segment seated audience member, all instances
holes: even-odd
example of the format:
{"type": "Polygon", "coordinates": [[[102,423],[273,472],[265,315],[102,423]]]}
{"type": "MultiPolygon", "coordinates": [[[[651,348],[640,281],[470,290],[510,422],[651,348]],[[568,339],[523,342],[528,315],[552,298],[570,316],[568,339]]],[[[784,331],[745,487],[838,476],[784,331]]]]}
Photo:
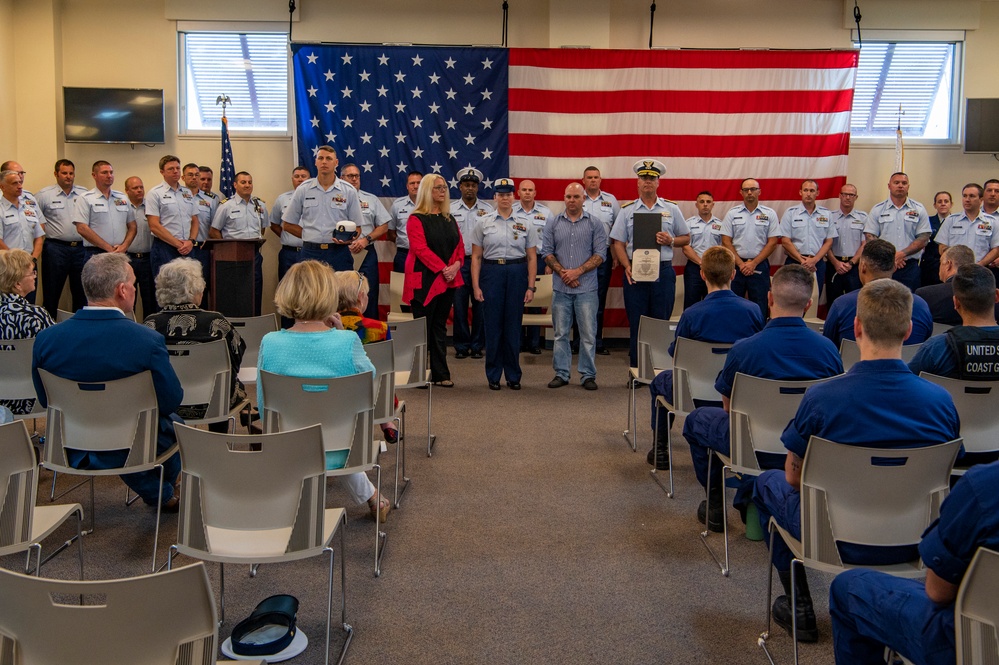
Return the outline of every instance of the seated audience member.
{"type": "MultiPolygon", "coordinates": [[[[225,339],[229,357],[231,373],[230,390],[230,409],[246,399],[246,390],[237,376],[246,346],[239,334],[222,314],[201,309],[197,303],[201,303],[205,287],[201,262],[188,258],[176,258],[162,266],[155,278],[156,298],[160,311],[147,317],[143,324],[163,335],[167,345],[196,344],[225,339]]],[[[182,418],[197,419],[204,418],[208,404],[196,405],[186,405],[177,412],[182,418]]],[[[228,432],[228,421],[209,425],[211,431],[228,432]]]]}
{"type": "Polygon", "coordinates": [[[954,306],[953,290],[951,282],[960,267],[975,264],[974,253],[970,248],[964,245],[955,245],[946,249],[939,259],[939,274],[940,283],[917,289],[916,294],[923,298],[927,303],[934,323],[940,323],[950,325],[960,325],[961,317],[957,312],[954,306]]]}
{"type": "Polygon", "coordinates": [[[836,664],[865,665],[883,664],[886,645],[913,662],[934,665],[956,663],[954,603],[958,589],[976,551],[980,548],[999,549],[999,494],[995,490],[999,482],[999,462],[971,469],[956,484],[941,506],[940,516],[923,535],[918,551],[926,567],[926,580],[906,579],[876,571],[859,569],[843,572],[834,579],[830,589],[830,608],[836,664]]]}
{"type": "MultiPolygon", "coordinates": [[[[810,437],[816,436],[844,444],[884,448],[917,447],[943,443],[959,437],[959,419],[951,397],[944,389],[912,374],[901,360],[901,346],[913,327],[911,319],[913,295],[905,285],[890,279],[878,279],[866,284],[860,291],[854,328],[861,358],[846,374],[808,389],[795,416],[780,438],[788,450],[784,470],[767,470],[757,478],[753,499],[759,510],[760,524],[765,531],[771,516],[795,538],[800,538],[800,485],[802,464],[810,437]]],[[[790,634],[792,623],[789,597],[791,586],[790,572],[792,553],[778,536],[774,541],[773,561],[786,595],[777,598],[772,607],[773,620],[790,634]]],[[[798,640],[808,642],[817,641],[818,632],[804,568],[797,566],[795,580],[798,640]]],[[[888,564],[912,559],[911,548],[872,548],[840,545],[845,564],[888,564]]]]}
{"type": "MultiPolygon", "coordinates": [[[[778,380],[807,380],[830,377],[843,373],[843,365],[838,350],[818,333],[808,328],[802,317],[810,306],[814,275],[806,266],[789,264],[779,269],[772,279],[772,287],[767,297],[771,319],[762,331],[750,337],[737,341],[728,354],[723,368],[715,382],[715,389],[722,395],[723,407],[704,406],[696,408],[685,419],[683,434],[690,446],[692,460],[698,482],[705,488],[708,483],[709,458],[715,450],[726,455],[730,452],[729,427],[729,406],[735,375],[741,373],[756,377],[778,380]]],[[[724,493],[722,485],[722,462],[716,458],[711,463],[711,508],[707,523],[709,529],[718,532],[723,530],[724,493]]],[[[744,489],[737,494],[735,504],[743,514],[748,505],[751,487],[749,478],[744,489]]],[[[707,502],[702,502],[698,510],[698,519],[703,522],[707,502]]]]}
{"type": "MultiPolygon", "coordinates": [[[[33,338],[42,330],[54,324],[50,314],[41,306],[32,304],[24,297],[35,291],[37,275],[31,255],[25,251],[20,249],[0,250],[0,340],[33,338]]],[[[15,414],[28,414],[34,408],[35,398],[13,400],[0,400],[0,405],[6,406],[15,414]]]]}
{"type": "MultiPolygon", "coordinates": [[[[295,324],[289,329],[268,333],[262,340],[258,358],[258,369],[286,376],[305,378],[333,378],[364,372],[374,373],[375,369],[365,353],[357,333],[345,330],[337,310],[340,291],[333,269],[317,260],[306,260],[292,266],[277,287],[274,302],[279,315],[293,319],[295,324]]],[[[344,484],[354,501],[359,504],[367,501],[373,515],[378,514],[383,522],[391,507],[389,500],[378,496],[376,489],[364,473],[358,472],[343,477],[344,484]]],[[[261,381],[257,383],[258,405],[262,413],[265,407],[261,381]]]]}
{"type": "MultiPolygon", "coordinates": [[[[866,284],[879,279],[890,279],[895,271],[895,248],[887,241],[873,237],[865,245],[860,259],[859,274],[861,284],[866,284]]],[[[834,343],[839,349],[843,339],[854,340],[854,319],[856,315],[859,291],[853,291],[838,298],[830,308],[823,329],[823,335],[834,343]]],[[[932,319],[928,305],[921,297],[915,296],[912,305],[912,332],[904,343],[908,345],[922,343],[933,334],[932,319]]]]}
{"type": "MultiPolygon", "coordinates": [[[[735,260],[731,251],[721,246],[714,246],[705,250],[701,258],[700,273],[707,286],[708,295],[702,300],[683,311],[677,327],[674,341],[668,349],[670,356],[674,355],[675,339],[682,337],[694,340],[728,344],[761,331],[764,323],[760,308],[752,302],[734,294],[731,290],[731,282],[735,275],[735,260]]],[[[661,417],[657,434],[658,445],[648,452],[648,462],[660,470],[668,469],[668,457],[666,447],[668,431],[672,424],[672,415],[661,417]],[[658,448],[658,457],[654,454],[658,448]]],[[[658,375],[649,386],[652,405],[652,428],[656,426],[656,400],[661,395],[673,401],[672,370],[666,370],[658,375]]]]}
{"type": "MultiPolygon", "coordinates": [[[[122,253],[106,253],[92,256],[82,269],[82,282],[88,305],[75,313],[73,317],[38,333],[33,352],[33,380],[37,395],[44,406],[48,403],[38,370],[42,369],[67,380],[82,382],[98,382],[118,380],[147,370],[151,372],[159,408],[159,430],[156,452],[162,453],[175,443],[173,422],[181,420],[175,413],[181,403],[183,390],[170,362],[163,336],[127,318],[133,312],[136,279],[127,255],[122,253]]],[[[124,466],[129,450],[101,452],[67,451],[70,466],[82,469],[112,469],[124,466]]],[[[160,489],[160,471],[151,470],[123,475],[121,479],[149,505],[155,505],[160,489]]],[[[181,466],[179,452],[171,457],[163,464],[162,511],[177,512],[180,498],[174,494],[181,466]]]]}
{"type": "MultiPolygon", "coordinates": [[[[335,274],[338,281],[340,294],[338,310],[344,329],[356,332],[363,344],[385,341],[392,337],[387,323],[366,317],[361,313],[367,311],[369,295],[369,284],[366,276],[356,271],[340,271],[335,274]]],[[[383,423],[381,427],[386,441],[395,444],[398,440],[398,433],[393,423],[383,423]]],[[[398,405],[398,398],[394,403],[398,405]]]]}

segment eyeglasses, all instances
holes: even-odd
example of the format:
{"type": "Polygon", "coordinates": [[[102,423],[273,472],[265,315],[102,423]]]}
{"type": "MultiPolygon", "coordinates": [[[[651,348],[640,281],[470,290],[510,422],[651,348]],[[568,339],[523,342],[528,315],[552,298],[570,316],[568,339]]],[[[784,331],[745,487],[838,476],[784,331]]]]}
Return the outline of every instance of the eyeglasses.
{"type": "Polygon", "coordinates": [[[359,272],[354,271],[357,276],[359,281],[359,282],[355,299],[359,299],[363,288],[364,282],[364,276],[359,272]]]}
{"type": "Polygon", "coordinates": [[[859,195],[858,194],[841,192],[840,195],[842,197],[855,198],[859,195]]]}
{"type": "Polygon", "coordinates": [[[432,191],[445,191],[445,192],[449,189],[445,186],[434,186],[432,191]]]}
{"type": "Polygon", "coordinates": [[[750,187],[748,188],[743,188],[742,187],[741,192],[746,193],[756,192],[760,191],[760,187],[750,187]]]}

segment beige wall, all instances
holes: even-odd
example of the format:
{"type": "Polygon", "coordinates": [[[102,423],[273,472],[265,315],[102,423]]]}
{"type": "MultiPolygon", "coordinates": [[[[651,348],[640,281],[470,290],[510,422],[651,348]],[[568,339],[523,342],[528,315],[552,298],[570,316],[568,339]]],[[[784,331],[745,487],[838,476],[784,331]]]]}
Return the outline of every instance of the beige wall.
{"type": "MultiPolygon", "coordinates": [[[[28,169],[27,187],[35,191],[50,183],[53,160],[64,155],[78,164],[78,183],[90,187],[89,164],[100,157],[115,164],[119,187],[128,175],[140,175],[149,187],[159,181],[156,160],[169,151],[185,161],[218,164],[218,138],[177,138],[177,20],[201,21],[230,15],[234,3],[227,0],[33,0],[29,2],[0,1],[0,27],[0,49],[14,56],[15,68],[0,68],[0,85],[7,93],[0,97],[0,159],[16,158],[28,169]],[[159,87],[165,90],[168,140],[163,147],[62,144],[61,86],[159,87]]],[[[655,19],[655,46],[702,48],[772,47],[781,48],[841,48],[850,46],[851,0],[774,0],[750,3],[743,0],[677,0],[660,4],[655,19]]],[[[295,41],[401,42],[455,44],[497,44],[501,36],[500,2],[466,2],[383,0],[377,3],[330,3],[319,0],[299,0],[300,18],[294,25],[295,41]]],[[[517,47],[589,45],[595,48],[645,48],[649,37],[648,0],[511,0],[509,45],[517,47]]],[[[964,91],[966,96],[996,96],[994,63],[999,61],[999,3],[974,0],[864,0],[864,29],[967,29],[964,91]]],[[[912,177],[912,196],[927,204],[937,189],[959,190],[962,184],[999,175],[999,164],[989,155],[964,155],[959,147],[907,147],[906,168],[912,177]]],[[[288,188],[295,152],[290,139],[236,139],[232,140],[237,167],[255,174],[256,193],[268,202],[288,188]]],[[[861,190],[859,205],[866,209],[885,196],[885,183],[894,159],[893,147],[853,147],[850,159],[850,178],[861,190]]],[[[262,9],[232,18],[286,21],[287,15],[272,9],[276,3],[256,3],[262,9]]],[[[271,238],[264,250],[271,266],[275,266],[276,244],[271,238]]],[[[265,285],[265,303],[273,289],[273,274],[265,285]]]]}

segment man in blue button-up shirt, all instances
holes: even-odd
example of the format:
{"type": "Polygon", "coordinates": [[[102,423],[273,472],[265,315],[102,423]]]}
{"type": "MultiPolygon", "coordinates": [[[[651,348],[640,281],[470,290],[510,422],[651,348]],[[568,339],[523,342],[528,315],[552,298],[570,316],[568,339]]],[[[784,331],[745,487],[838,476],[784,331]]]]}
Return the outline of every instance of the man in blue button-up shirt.
{"type": "Polygon", "coordinates": [[[924,248],[929,240],[932,232],[928,214],[922,204],[908,197],[909,179],[905,173],[897,172],[891,175],[888,185],[890,197],[872,207],[864,232],[869,239],[879,237],[885,239],[896,247],[895,271],[892,278],[908,286],[913,293],[920,285],[920,274],[918,263],[924,248]]]}
{"type": "Polygon", "coordinates": [[[570,374],[571,354],[569,336],[574,316],[578,323],[580,332],[580,346],[578,368],[584,389],[596,391],[595,342],[597,315],[597,275],[595,271],[602,263],[606,254],[607,240],[603,225],[583,210],[584,189],[579,183],[570,183],[565,190],[565,211],[547,221],[543,235],[542,250],[547,265],[554,273],[552,311],[555,334],[553,364],[556,374],[548,388],[559,388],[568,384],[570,374]]]}

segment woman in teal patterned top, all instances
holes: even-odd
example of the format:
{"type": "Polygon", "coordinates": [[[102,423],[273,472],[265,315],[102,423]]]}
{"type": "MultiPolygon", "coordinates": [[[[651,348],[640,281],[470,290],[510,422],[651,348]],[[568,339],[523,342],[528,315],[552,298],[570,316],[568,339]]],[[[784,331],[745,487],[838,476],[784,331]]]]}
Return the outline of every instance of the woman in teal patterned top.
{"type": "MultiPolygon", "coordinates": [[[[365,353],[359,337],[353,332],[345,330],[336,311],[339,299],[339,290],[333,270],[326,264],[312,259],[295,265],[288,271],[275,292],[275,307],[281,316],[294,319],[294,325],[289,329],[268,333],[262,340],[258,357],[258,369],[281,375],[304,378],[327,378],[345,376],[367,371],[375,374],[375,369],[365,353]]],[[[383,522],[391,506],[387,499],[378,497],[375,488],[364,473],[358,472],[344,477],[347,489],[357,504],[366,500],[373,513],[380,513],[383,522]]],[[[257,389],[258,407],[263,413],[264,405],[261,384],[258,380],[257,389]]]]}

